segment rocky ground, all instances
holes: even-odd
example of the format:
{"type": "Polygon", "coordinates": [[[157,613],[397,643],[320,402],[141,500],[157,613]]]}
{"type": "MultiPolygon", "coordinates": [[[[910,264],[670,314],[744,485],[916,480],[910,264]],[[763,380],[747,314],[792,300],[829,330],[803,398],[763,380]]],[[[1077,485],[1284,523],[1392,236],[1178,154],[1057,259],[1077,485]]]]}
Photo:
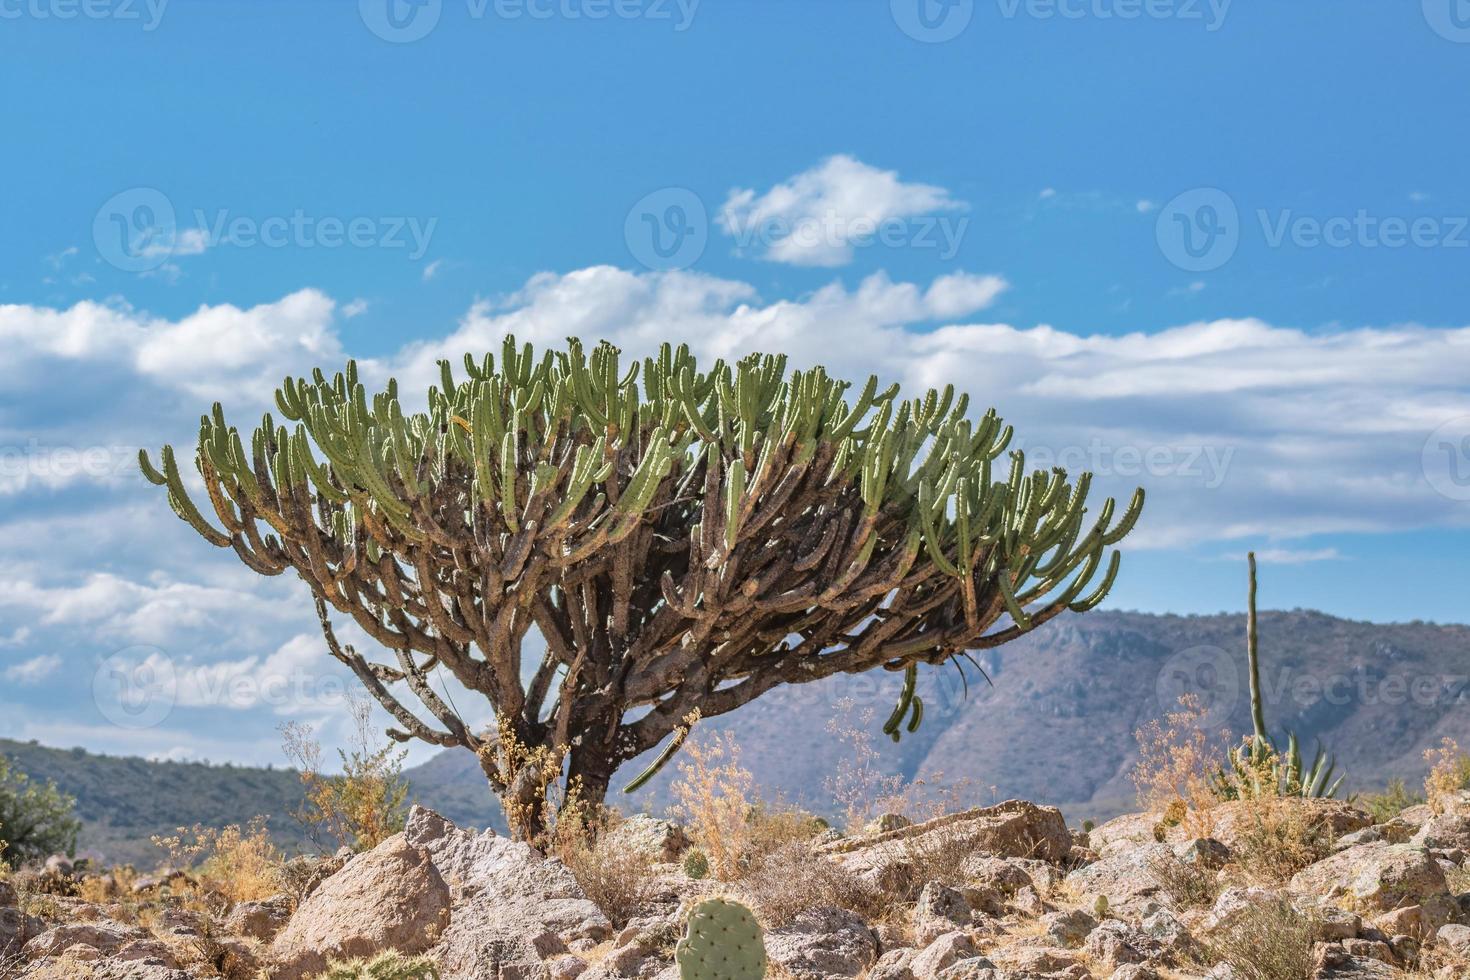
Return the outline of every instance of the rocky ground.
{"type": "Polygon", "coordinates": [[[673,949],[690,903],[709,894],[728,894],[751,904],[763,922],[772,975],[807,980],[866,977],[875,980],[1181,980],[1368,980],[1409,977],[1461,980],[1470,976],[1470,793],[1463,792],[1445,813],[1416,807],[1381,825],[1345,802],[1278,802],[1268,815],[1256,804],[1226,803],[1201,819],[1164,823],[1149,815],[1123,816],[1086,832],[1069,830],[1058,810],[1015,801],[914,824],[891,818],[860,837],[817,836],[731,882],[689,878],[679,857],[689,843],[679,826],[645,817],[630,818],[601,843],[604,853],[644,855],[643,862],[603,868],[640,868],[643,878],[624,888],[583,887],[569,866],[504,837],[461,830],[428,809],[415,808],[403,833],[362,854],[292,862],[289,890],[263,901],[205,904],[171,896],[191,894],[181,874],[124,883],[81,875],[61,862],[0,884],[0,980],[194,980],[202,978],[309,980],[334,961],[394,950],[433,957],[446,980],[674,979],[673,949]]]}

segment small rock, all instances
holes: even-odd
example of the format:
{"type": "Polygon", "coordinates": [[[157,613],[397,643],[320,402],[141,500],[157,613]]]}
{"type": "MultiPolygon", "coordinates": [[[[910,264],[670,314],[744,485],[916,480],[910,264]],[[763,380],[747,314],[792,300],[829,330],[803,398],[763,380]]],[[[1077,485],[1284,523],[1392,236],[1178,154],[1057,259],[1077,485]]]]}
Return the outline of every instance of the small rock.
{"type": "Polygon", "coordinates": [[[225,922],[225,929],[238,935],[245,936],[267,943],[271,942],[279,931],[289,922],[291,915],[290,901],[284,896],[275,896],[263,901],[238,903],[230,912],[225,922]]]}
{"type": "Polygon", "coordinates": [[[912,914],[912,924],[916,945],[927,946],[939,937],[958,928],[964,928],[970,924],[971,910],[969,903],[961,892],[934,880],[923,886],[912,914]]]}
{"type": "Polygon", "coordinates": [[[910,964],[910,969],[916,980],[931,980],[944,970],[958,961],[978,956],[979,952],[970,937],[961,931],[952,931],[939,937],[929,944],[913,958],[910,964]]]}
{"type": "Polygon", "coordinates": [[[1437,932],[1435,938],[1438,945],[1453,952],[1458,955],[1470,957],[1470,926],[1455,924],[1449,924],[1441,927],[1437,932]]]}
{"type": "Polygon", "coordinates": [[[1078,909],[1045,914],[1041,919],[1041,924],[1044,929],[1043,937],[1053,944],[1071,949],[1080,948],[1088,936],[1097,925],[1096,919],[1084,911],[1078,909]]]}
{"type": "Polygon", "coordinates": [[[691,844],[682,827],[671,821],[640,814],[624,819],[608,835],[607,844],[643,853],[658,862],[674,862],[691,844]]]}
{"type": "Polygon", "coordinates": [[[864,920],[850,911],[827,907],[806,910],[790,923],[766,933],[767,957],[797,980],[819,980],[856,977],[876,961],[878,950],[877,938],[864,920]]]}
{"type": "Polygon", "coordinates": [[[1174,854],[1183,863],[1192,867],[1212,871],[1217,870],[1225,865],[1231,857],[1231,851],[1225,844],[1212,838],[1195,838],[1174,847],[1174,854]]]}

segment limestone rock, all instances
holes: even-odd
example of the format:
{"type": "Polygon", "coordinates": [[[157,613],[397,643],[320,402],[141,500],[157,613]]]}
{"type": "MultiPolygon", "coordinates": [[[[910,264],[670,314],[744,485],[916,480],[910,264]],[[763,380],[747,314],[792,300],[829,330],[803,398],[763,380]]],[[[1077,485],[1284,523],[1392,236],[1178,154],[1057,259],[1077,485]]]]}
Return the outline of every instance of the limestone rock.
{"type": "Polygon", "coordinates": [[[451,891],[432,862],[428,851],[409,842],[402,833],[386,840],[376,848],[352,858],[338,873],[325,880],[301,906],[271,945],[278,967],[274,980],[301,980],[323,971],[329,959],[367,957],[389,949],[412,955],[424,952],[437,941],[449,923],[451,891]]]}
{"type": "Polygon", "coordinates": [[[876,961],[878,953],[878,939],[862,918],[847,910],[825,907],[807,910],[790,923],[768,932],[765,939],[768,958],[798,980],[819,980],[856,977],[876,961]]]}
{"type": "Polygon", "coordinates": [[[1444,904],[1449,898],[1444,871],[1424,849],[1408,845],[1373,843],[1349,848],[1307,867],[1292,878],[1291,890],[1330,899],[1345,899],[1356,909],[1367,912],[1384,912],[1415,904],[1444,904]]]}

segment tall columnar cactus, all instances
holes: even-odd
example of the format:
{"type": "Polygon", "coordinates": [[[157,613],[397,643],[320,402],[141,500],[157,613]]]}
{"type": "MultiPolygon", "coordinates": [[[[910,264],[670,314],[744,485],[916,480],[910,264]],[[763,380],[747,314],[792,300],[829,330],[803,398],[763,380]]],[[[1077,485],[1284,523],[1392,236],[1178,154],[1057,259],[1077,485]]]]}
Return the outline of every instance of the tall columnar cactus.
{"type": "Polygon", "coordinates": [[[749,909],[737,902],[714,897],[693,907],[688,917],[685,936],[676,945],[675,956],[682,980],[761,980],[765,973],[767,962],[762,930],[749,909]]]}
{"type": "Polygon", "coordinates": [[[1288,743],[1284,753],[1278,751],[1269,735],[1265,718],[1258,649],[1257,576],[1255,553],[1248,555],[1247,646],[1253,733],[1247,742],[1230,750],[1229,761],[1233,775],[1222,774],[1219,784],[1227,795],[1271,793],[1284,793],[1310,798],[1330,798],[1335,796],[1345,777],[1340,776],[1334,782],[1335,759],[1319,745],[1309,766],[1305,764],[1295,731],[1287,731],[1288,743]]]}
{"type": "MultiPolygon", "coordinates": [[[[217,403],[202,420],[194,459],[215,524],[190,500],[175,452],[165,446],[157,466],[141,453],[142,470],[197,533],[266,576],[294,570],[313,591],[327,645],[397,720],[391,736],[474,750],[495,790],[537,830],[553,765],[522,766],[526,749],[560,755],[584,802],[601,800],[616,767],[689,727],[683,719],[727,713],[776,686],[880,668],[909,673],[1006,642],[1068,610],[1089,610],[1105,597],[1118,571],[1117,543],[1132,529],[1143,503],[1141,490],[1120,515],[1111,498],[1089,512],[1090,473],[1028,472],[1021,452],[1003,461],[1012,434],[992,410],[975,420],[951,387],[909,400],[871,378],[858,390],[818,369],[788,371],[785,357],[756,355],[702,369],[684,346],[629,364],[608,344],[535,354],[507,337],[501,356],[466,357],[461,378],[444,362],[422,412],[403,407],[395,380],[371,396],[353,362],[340,375],[287,379],[257,429],[242,435],[217,403]],[[489,701],[500,722],[495,738],[471,730],[430,679],[440,668],[489,701]],[[349,618],[390,655],[379,663],[336,640],[331,610],[349,618]],[[540,663],[522,665],[523,642],[533,628],[546,640],[540,663]]],[[[907,683],[901,720],[916,728],[920,706],[907,683]]]]}

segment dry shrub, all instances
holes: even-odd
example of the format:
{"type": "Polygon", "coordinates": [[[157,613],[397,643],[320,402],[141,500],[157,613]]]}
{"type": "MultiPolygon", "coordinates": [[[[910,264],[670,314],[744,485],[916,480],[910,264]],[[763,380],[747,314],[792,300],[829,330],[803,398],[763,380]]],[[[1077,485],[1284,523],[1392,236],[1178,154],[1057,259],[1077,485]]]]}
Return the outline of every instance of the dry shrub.
{"type": "Polygon", "coordinates": [[[263,817],[256,817],[244,828],[234,824],[219,830],[198,825],[191,828],[180,828],[174,837],[153,837],[153,844],[167,849],[173,861],[193,867],[202,885],[226,898],[231,903],[262,900],[278,893],[282,882],[282,856],[271,840],[263,817]]]}
{"type": "Polygon", "coordinates": [[[793,841],[763,854],[741,882],[741,887],[761,913],[762,921],[771,928],[787,924],[805,910],[825,906],[848,909],[874,922],[893,910],[892,902],[884,892],[833,861],[813,851],[808,843],[793,841]]]}
{"type": "Polygon", "coordinates": [[[1261,797],[1247,802],[1250,820],[1242,830],[1232,851],[1232,867],[1250,883],[1271,886],[1285,885],[1299,871],[1331,854],[1333,841],[1330,826],[1301,800],[1291,797],[1261,797]]]}
{"type": "Polygon", "coordinates": [[[684,748],[684,760],[679,765],[680,778],[671,786],[677,803],[675,811],[683,820],[693,841],[709,858],[712,873],[718,879],[728,881],[740,876],[742,862],[752,847],[751,820],[754,777],[740,762],[740,748],[729,732],[704,739],[693,740],[684,748]]]}
{"type": "Polygon", "coordinates": [[[369,850],[403,829],[406,819],[405,802],[409,788],[401,773],[406,752],[381,743],[371,720],[371,706],[364,700],[352,699],[349,706],[354,726],[351,751],[339,751],[343,771],[341,775],[325,775],[322,771],[322,747],[308,726],[294,722],[281,726],[284,752],[297,768],[305,791],[305,803],[295,815],[313,841],[320,845],[324,836],[357,852],[369,850]]]}
{"type": "Polygon", "coordinates": [[[589,898],[619,928],[636,915],[652,896],[654,880],[653,859],[651,855],[633,848],[608,843],[609,833],[622,818],[614,809],[582,803],[574,786],[569,792],[569,798],[557,811],[555,821],[547,834],[547,849],[566,865],[589,898]]]}
{"type": "Polygon", "coordinates": [[[1172,897],[1180,910],[1195,908],[1207,908],[1213,905],[1222,890],[1218,875],[1194,865],[1160,855],[1150,858],[1146,863],[1147,870],[1155,882],[1172,897]]]}
{"type": "Polygon", "coordinates": [[[1202,725],[1206,713],[1196,696],[1187,694],[1179,698],[1179,709],[1167,714],[1163,721],[1153,720],[1134,733],[1141,753],[1132,775],[1140,804],[1149,812],[1159,815],[1164,825],[1183,823],[1194,837],[1208,837],[1213,829],[1212,809],[1221,802],[1214,783],[1224,767],[1222,754],[1212,746],[1212,739],[1202,725]]]}
{"type": "Polygon", "coordinates": [[[1213,936],[1208,946],[1209,958],[1206,965],[1225,963],[1232,967],[1240,980],[1310,980],[1314,973],[1313,950],[1314,922],[1283,899],[1250,907],[1234,917],[1213,936]]]}
{"type": "Polygon", "coordinates": [[[1425,794],[1432,812],[1439,814],[1446,812],[1459,792],[1470,787],[1470,758],[1462,753],[1458,745],[1453,739],[1445,737],[1438,749],[1425,750],[1424,759],[1432,765],[1425,782],[1425,794]]]}

